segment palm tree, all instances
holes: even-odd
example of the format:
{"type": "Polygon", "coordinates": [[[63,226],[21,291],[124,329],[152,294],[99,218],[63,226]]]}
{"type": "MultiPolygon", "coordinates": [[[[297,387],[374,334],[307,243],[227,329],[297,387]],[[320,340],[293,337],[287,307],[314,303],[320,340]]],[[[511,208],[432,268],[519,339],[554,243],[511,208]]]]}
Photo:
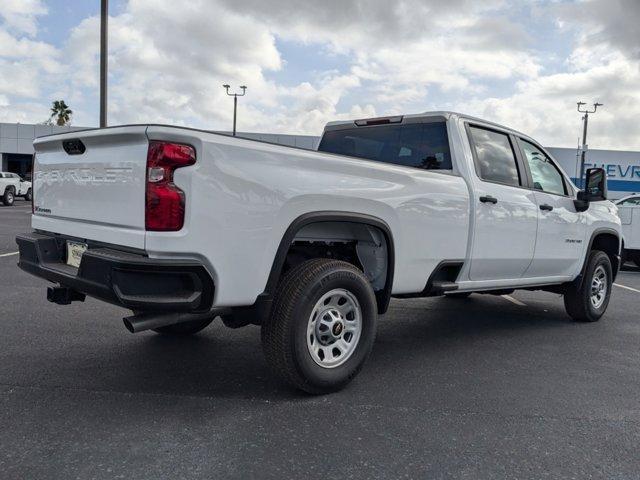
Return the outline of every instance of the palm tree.
{"type": "Polygon", "coordinates": [[[56,125],[60,126],[64,126],[69,124],[73,113],[64,100],[57,100],[52,103],[51,114],[50,118],[55,120],[56,125]]]}

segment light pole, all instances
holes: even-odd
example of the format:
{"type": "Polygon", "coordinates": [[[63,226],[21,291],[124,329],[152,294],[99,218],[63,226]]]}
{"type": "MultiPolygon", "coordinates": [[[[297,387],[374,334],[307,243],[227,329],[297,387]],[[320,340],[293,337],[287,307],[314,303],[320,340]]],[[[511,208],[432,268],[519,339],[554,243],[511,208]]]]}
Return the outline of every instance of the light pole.
{"type": "Polygon", "coordinates": [[[588,117],[590,113],[595,113],[598,107],[604,105],[597,102],[593,104],[593,110],[581,109],[582,105],[583,106],[587,104],[584,102],[577,102],[577,109],[579,113],[584,113],[583,120],[583,136],[581,153],[579,186],[584,188],[584,180],[583,182],[585,160],[587,147],[587,139],[588,117]]]}
{"type": "Polygon", "coordinates": [[[108,46],[108,0],[101,0],[101,15],[100,38],[100,120],[99,118],[100,127],[103,128],[107,126],[107,76],[108,46]]]}
{"type": "Polygon", "coordinates": [[[240,96],[244,96],[246,92],[247,86],[240,86],[240,89],[242,89],[242,93],[230,93],[229,91],[230,85],[224,83],[223,87],[225,88],[227,95],[234,97],[234,102],[233,125],[233,136],[236,136],[236,129],[237,107],[237,98],[240,96]]]}

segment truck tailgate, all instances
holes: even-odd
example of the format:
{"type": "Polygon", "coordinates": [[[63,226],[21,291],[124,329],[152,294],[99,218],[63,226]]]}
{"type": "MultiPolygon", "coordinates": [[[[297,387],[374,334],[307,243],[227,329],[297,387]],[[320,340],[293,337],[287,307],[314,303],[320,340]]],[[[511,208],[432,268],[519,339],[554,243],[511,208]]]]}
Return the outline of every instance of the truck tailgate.
{"type": "Polygon", "coordinates": [[[144,249],[145,235],[145,199],[146,161],[148,146],[145,126],[128,126],[104,129],[73,132],[36,139],[34,143],[35,152],[33,185],[34,203],[33,228],[80,238],[144,249]]]}

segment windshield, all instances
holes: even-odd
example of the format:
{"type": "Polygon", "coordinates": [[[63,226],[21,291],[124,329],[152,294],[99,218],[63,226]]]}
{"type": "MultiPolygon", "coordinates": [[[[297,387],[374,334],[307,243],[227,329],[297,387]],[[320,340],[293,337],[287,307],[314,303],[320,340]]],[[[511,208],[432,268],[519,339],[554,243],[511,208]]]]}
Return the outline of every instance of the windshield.
{"type": "Polygon", "coordinates": [[[437,122],[358,127],[329,131],[325,132],[318,148],[320,151],[362,158],[387,163],[425,169],[441,169],[450,170],[452,165],[446,126],[445,122],[437,122]]]}

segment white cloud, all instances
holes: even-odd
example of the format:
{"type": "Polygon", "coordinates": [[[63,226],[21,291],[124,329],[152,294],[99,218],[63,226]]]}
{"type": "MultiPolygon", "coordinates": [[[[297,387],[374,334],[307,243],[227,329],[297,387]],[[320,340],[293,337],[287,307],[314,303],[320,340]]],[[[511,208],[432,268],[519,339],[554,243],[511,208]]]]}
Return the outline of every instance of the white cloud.
{"type": "MultiPolygon", "coordinates": [[[[110,20],[111,113],[115,122],[135,121],[194,122],[201,126],[221,127],[230,123],[231,110],[220,83],[248,84],[250,88],[242,103],[249,115],[242,115],[242,129],[318,133],[325,122],[356,112],[413,110],[423,104],[431,86],[446,91],[478,92],[482,90],[482,80],[520,78],[537,74],[540,68],[534,55],[525,56],[515,47],[527,45],[528,38],[502,17],[490,17],[500,2],[479,3],[466,0],[453,0],[449,3],[408,0],[390,3],[385,1],[322,2],[233,0],[194,1],[177,10],[172,2],[132,0],[124,12],[110,20]],[[322,72],[315,78],[290,87],[281,86],[267,79],[267,74],[282,69],[283,62],[276,46],[276,37],[315,44],[351,58],[350,72],[322,72]],[[363,98],[348,102],[339,110],[338,105],[357,90],[363,98]]],[[[77,72],[90,86],[96,83],[97,19],[88,19],[73,30],[68,46],[76,58],[94,58],[77,72]]]]}
{"type": "Polygon", "coordinates": [[[38,41],[33,39],[37,31],[37,17],[45,14],[47,10],[42,2],[34,0],[0,0],[0,16],[2,20],[0,27],[0,98],[0,117],[6,121],[42,121],[46,119],[48,109],[41,110],[37,105],[42,89],[48,78],[53,78],[62,71],[58,50],[46,42],[38,41]],[[10,100],[15,97],[22,99],[17,102],[10,100]]]}
{"type": "Polygon", "coordinates": [[[37,16],[43,15],[47,13],[47,9],[41,0],[0,0],[0,16],[3,20],[6,27],[31,36],[35,35],[37,30],[37,16]]]}
{"type": "Polygon", "coordinates": [[[488,98],[476,97],[472,102],[458,105],[474,114],[504,123],[537,137],[547,145],[570,147],[576,146],[581,133],[581,115],[576,110],[576,101],[591,103],[599,101],[605,104],[591,119],[589,127],[589,148],[640,150],[640,129],[638,121],[640,117],[640,59],[637,55],[637,22],[634,27],[628,20],[640,17],[640,2],[623,0],[593,0],[574,5],[550,8],[547,13],[560,15],[559,19],[567,28],[572,16],[580,21],[580,29],[574,23],[572,28],[576,30],[576,38],[573,50],[565,62],[566,72],[534,75],[517,82],[517,93],[500,98],[488,98]]]}
{"type": "MultiPolygon", "coordinates": [[[[556,3],[497,0],[481,2],[470,0],[364,0],[309,2],[305,0],[195,0],[178,4],[168,0],[131,0],[110,18],[110,60],[109,111],[111,123],[148,122],[176,123],[215,129],[230,127],[233,105],[220,84],[249,85],[247,96],[240,100],[239,128],[243,130],[318,134],[326,121],[434,109],[454,108],[514,126],[548,144],[574,146],[581,123],[573,102],[600,100],[606,105],[591,124],[592,147],[640,148],[640,134],[635,119],[640,113],[640,73],[636,27],[640,10],[637,0],[595,0],[556,3]],[[306,73],[297,68],[295,83],[287,76],[301,60],[281,47],[283,43],[321,52],[316,63],[305,59],[306,73]],[[328,55],[333,55],[340,67],[326,67],[328,55]],[[550,44],[555,35],[563,41],[561,48],[550,44]]],[[[64,45],[53,46],[36,39],[38,20],[46,9],[40,1],[1,0],[3,23],[0,27],[0,93],[7,101],[0,109],[17,109],[27,116],[36,102],[48,103],[51,99],[43,97],[43,83],[56,85],[46,93],[68,99],[75,112],[75,124],[95,124],[97,109],[99,27],[97,17],[86,18],[71,30],[64,45]]]]}

